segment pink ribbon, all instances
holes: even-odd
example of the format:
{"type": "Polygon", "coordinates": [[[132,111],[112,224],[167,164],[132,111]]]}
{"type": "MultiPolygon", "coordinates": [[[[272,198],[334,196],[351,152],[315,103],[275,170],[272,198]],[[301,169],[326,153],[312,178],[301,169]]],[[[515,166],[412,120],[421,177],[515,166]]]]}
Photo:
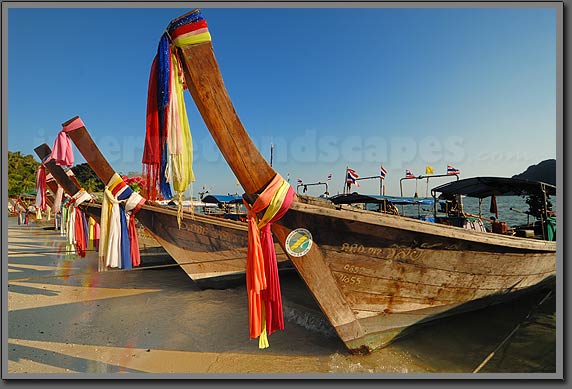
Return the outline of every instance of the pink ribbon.
{"type": "Polygon", "coordinates": [[[85,126],[81,118],[78,117],[65,126],[63,126],[62,130],[58,135],[53,146],[51,155],[48,158],[48,160],[52,158],[55,159],[56,165],[65,166],[69,167],[73,166],[74,161],[73,152],[70,139],[67,134],[67,132],[73,131],[85,126]]]}

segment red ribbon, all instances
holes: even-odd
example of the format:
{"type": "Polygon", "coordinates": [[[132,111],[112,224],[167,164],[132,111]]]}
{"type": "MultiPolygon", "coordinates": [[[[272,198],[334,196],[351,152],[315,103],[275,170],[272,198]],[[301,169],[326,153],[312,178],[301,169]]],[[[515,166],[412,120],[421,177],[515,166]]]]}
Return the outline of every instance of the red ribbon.
{"type": "Polygon", "coordinates": [[[170,35],[173,40],[177,38],[178,36],[194,31],[204,28],[208,28],[208,26],[206,20],[201,20],[194,23],[186,24],[170,32],[170,35]]]}
{"type": "Polygon", "coordinates": [[[75,212],[75,229],[76,251],[80,257],[85,257],[86,253],[87,242],[85,240],[85,234],[83,221],[81,212],[77,209],[73,207],[73,212],[75,212]]]}
{"type": "Polygon", "coordinates": [[[140,266],[140,256],[138,238],[135,223],[135,217],[133,212],[129,219],[128,232],[130,243],[131,256],[132,266],[140,266]]]}
{"type": "Polygon", "coordinates": [[[261,297],[265,305],[266,323],[266,328],[268,336],[275,331],[284,329],[284,323],[280,285],[275,248],[271,229],[271,225],[282,218],[289,209],[295,196],[294,190],[290,186],[280,209],[276,214],[261,230],[261,241],[265,265],[265,273],[267,284],[267,288],[261,291],[261,297]]]}
{"type": "Polygon", "coordinates": [[[159,122],[157,102],[157,57],[153,61],[150,73],[148,88],[147,108],[146,119],[146,135],[142,160],[143,166],[143,175],[146,180],[146,184],[143,189],[143,196],[151,200],[156,200],[158,195],[157,190],[158,186],[161,158],[159,131],[159,122]]]}

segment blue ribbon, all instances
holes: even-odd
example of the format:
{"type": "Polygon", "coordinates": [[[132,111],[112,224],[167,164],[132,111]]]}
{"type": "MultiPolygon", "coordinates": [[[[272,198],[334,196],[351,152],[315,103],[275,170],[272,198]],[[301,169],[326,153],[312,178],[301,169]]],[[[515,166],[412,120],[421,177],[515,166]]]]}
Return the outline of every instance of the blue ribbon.
{"type": "Polygon", "coordinates": [[[158,72],[157,79],[157,100],[159,124],[159,133],[160,139],[164,142],[161,146],[161,161],[159,183],[159,189],[163,198],[169,199],[173,198],[170,186],[166,179],[165,173],[168,160],[168,148],[165,136],[166,126],[165,109],[169,104],[171,96],[170,83],[171,49],[169,39],[165,32],[161,37],[159,44],[157,55],[158,72]]]}
{"type": "Polygon", "coordinates": [[[190,24],[205,19],[201,12],[198,9],[197,12],[194,12],[188,15],[176,20],[172,21],[167,28],[169,32],[171,32],[176,29],[186,24],[190,24]]]}
{"type": "MultiPolygon", "coordinates": [[[[132,262],[130,250],[131,243],[129,239],[128,229],[124,206],[120,206],[121,235],[121,269],[132,269],[132,262]]],[[[130,197],[133,191],[130,187],[126,187],[126,189],[116,198],[119,200],[124,200],[130,197]]]]}

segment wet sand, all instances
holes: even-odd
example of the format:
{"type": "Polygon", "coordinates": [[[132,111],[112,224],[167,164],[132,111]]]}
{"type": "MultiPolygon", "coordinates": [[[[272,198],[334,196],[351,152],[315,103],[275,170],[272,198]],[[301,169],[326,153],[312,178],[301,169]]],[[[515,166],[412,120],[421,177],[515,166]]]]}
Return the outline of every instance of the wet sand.
{"type": "MultiPolygon", "coordinates": [[[[18,226],[15,218],[9,218],[8,294],[8,373],[18,378],[34,373],[96,374],[133,373],[182,374],[189,378],[256,373],[300,378],[308,374],[334,378],[336,374],[407,373],[449,372],[470,373],[528,311],[531,304],[511,307],[510,321],[505,317],[507,308],[500,307],[494,333],[483,323],[491,323],[490,312],[482,312],[447,321],[366,356],[350,355],[314,303],[305,286],[295,273],[281,275],[286,330],[273,333],[269,338],[270,348],[258,350],[258,340],[249,340],[246,292],[243,284],[226,289],[200,289],[177,265],[122,271],[97,272],[97,253],[91,252],[84,258],[66,258],[64,240],[58,233],[38,225],[18,226]],[[467,321],[482,329],[482,334],[467,326],[467,321]]],[[[553,371],[554,365],[535,356],[525,359],[529,366],[524,371],[553,371]]],[[[505,354],[491,361],[482,372],[515,369],[505,354]]],[[[554,354],[553,331],[548,330],[541,355],[554,354]]],[[[153,264],[154,257],[142,257],[142,264],[153,264]]],[[[516,353],[521,360],[518,366],[522,366],[523,355],[516,353]]]]}

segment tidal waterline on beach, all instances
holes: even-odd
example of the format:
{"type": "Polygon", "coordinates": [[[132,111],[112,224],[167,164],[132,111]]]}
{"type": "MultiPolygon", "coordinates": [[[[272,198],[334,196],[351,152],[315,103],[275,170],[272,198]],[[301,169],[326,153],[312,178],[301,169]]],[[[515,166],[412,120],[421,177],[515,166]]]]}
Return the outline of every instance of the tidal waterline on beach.
{"type": "Polygon", "coordinates": [[[9,252],[8,263],[8,372],[13,373],[212,373],[216,374],[229,373],[337,373],[341,374],[400,373],[470,373],[520,324],[519,328],[482,368],[482,373],[509,372],[556,372],[555,301],[554,293],[543,305],[534,309],[547,292],[539,292],[514,301],[432,323],[382,349],[365,356],[349,354],[315,303],[306,287],[295,272],[280,274],[286,328],[269,336],[270,349],[258,350],[258,341],[248,339],[248,322],[246,290],[242,283],[226,289],[201,289],[177,266],[125,271],[97,272],[97,254],[93,252],[82,258],[71,259],[65,256],[64,237],[39,225],[18,226],[15,218],[9,218],[9,252]]]}

